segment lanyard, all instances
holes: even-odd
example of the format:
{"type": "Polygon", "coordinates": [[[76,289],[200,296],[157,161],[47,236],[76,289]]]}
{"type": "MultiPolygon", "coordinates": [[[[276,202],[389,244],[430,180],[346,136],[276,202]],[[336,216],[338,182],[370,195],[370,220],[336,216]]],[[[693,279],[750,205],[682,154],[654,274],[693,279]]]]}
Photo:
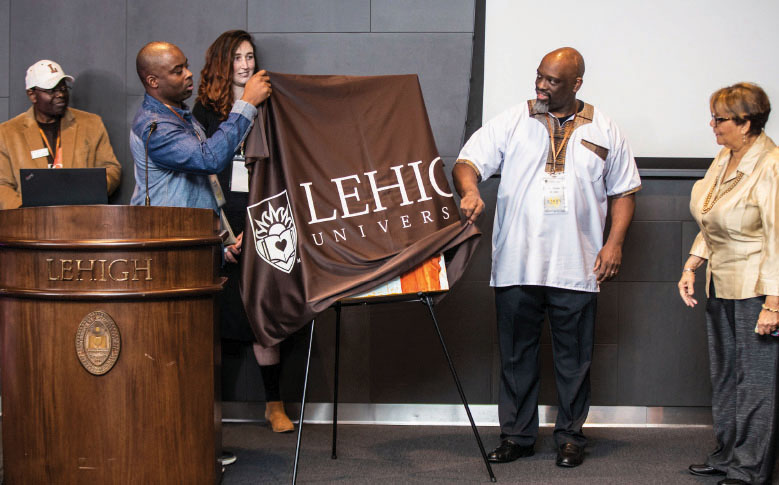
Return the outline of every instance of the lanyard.
{"type": "MultiPolygon", "coordinates": [[[[573,129],[564,128],[565,135],[559,148],[555,148],[554,135],[553,137],[554,131],[548,114],[547,117],[547,121],[550,140],[550,145],[552,150],[553,158],[553,173],[556,172],[556,167],[557,159],[562,150],[565,146],[573,130],[573,129]]],[[[578,112],[571,121],[571,126],[572,128],[578,114],[578,112]]]]}
{"type": "MultiPolygon", "coordinates": [[[[183,122],[187,124],[186,120],[176,111],[170,106],[166,104],[164,105],[183,122]]],[[[200,134],[193,124],[193,130],[198,139],[200,143],[203,143],[203,139],[202,139],[200,134]]]]}
{"type": "Polygon", "coordinates": [[[39,131],[53,161],[53,168],[62,168],[61,138],[60,130],[57,131],[56,146],[56,152],[52,150],[48,140],[43,130],[39,126],[39,131]]]}

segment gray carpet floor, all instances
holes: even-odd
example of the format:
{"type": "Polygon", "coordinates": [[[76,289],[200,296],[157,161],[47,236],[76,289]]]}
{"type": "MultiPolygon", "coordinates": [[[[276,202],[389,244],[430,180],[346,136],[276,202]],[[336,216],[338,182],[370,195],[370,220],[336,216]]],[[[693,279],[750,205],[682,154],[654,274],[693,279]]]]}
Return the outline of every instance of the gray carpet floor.
{"type": "MultiPolygon", "coordinates": [[[[342,425],[338,429],[338,460],[330,459],[331,429],[330,425],[305,425],[298,477],[300,484],[430,484],[491,483],[471,430],[467,427],[433,427],[342,425]]],[[[686,471],[689,464],[700,463],[714,445],[711,427],[698,428],[590,428],[585,431],[590,442],[584,464],[574,469],[559,468],[554,465],[555,452],[551,429],[542,427],[534,456],[506,464],[492,465],[498,483],[511,484],[716,484],[719,479],[693,477],[686,471]]],[[[223,447],[237,454],[238,462],[226,468],[222,483],[226,485],[291,483],[295,448],[296,434],[273,434],[262,424],[225,424],[223,428],[223,447]]],[[[480,428],[487,452],[498,444],[498,428],[480,428]]]]}
{"type": "MultiPolygon", "coordinates": [[[[339,425],[338,460],[331,460],[331,426],[307,424],[304,429],[298,477],[299,484],[490,484],[489,477],[469,427],[440,427],[339,425]]],[[[498,484],[636,484],[689,484],[714,485],[719,479],[694,477],[686,472],[688,464],[700,462],[713,445],[711,428],[590,428],[585,431],[590,441],[584,464],[571,470],[554,466],[555,450],[550,428],[541,428],[535,455],[509,464],[492,465],[498,484]]],[[[227,467],[222,480],[222,485],[269,484],[291,483],[297,433],[275,434],[262,424],[224,424],[223,429],[223,446],[237,455],[239,461],[227,467]]],[[[499,440],[497,427],[479,429],[488,452],[499,440]]],[[[775,471],[773,484],[779,484],[779,474],[775,471]]]]}

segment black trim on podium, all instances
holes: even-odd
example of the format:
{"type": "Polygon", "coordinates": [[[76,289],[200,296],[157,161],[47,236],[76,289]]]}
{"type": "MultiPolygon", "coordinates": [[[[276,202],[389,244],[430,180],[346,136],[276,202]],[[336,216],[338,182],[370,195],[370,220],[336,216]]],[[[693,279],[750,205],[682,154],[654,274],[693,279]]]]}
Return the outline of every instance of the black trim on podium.
{"type": "MultiPolygon", "coordinates": [[[[335,347],[334,366],[335,364],[333,399],[333,408],[332,459],[337,459],[337,421],[340,345],[340,330],[341,310],[342,306],[349,306],[404,302],[422,302],[428,309],[450,370],[470,423],[473,433],[492,483],[497,481],[488,460],[484,446],[473,418],[464,392],[450,355],[448,351],[435,314],[433,302],[431,294],[419,292],[415,298],[406,296],[399,298],[368,300],[357,300],[338,302],[333,306],[336,312],[335,347]]],[[[292,484],[296,484],[302,435],[311,356],[314,332],[315,320],[312,320],[310,333],[302,398],[299,419],[298,432],[293,471],[292,484]]]]}

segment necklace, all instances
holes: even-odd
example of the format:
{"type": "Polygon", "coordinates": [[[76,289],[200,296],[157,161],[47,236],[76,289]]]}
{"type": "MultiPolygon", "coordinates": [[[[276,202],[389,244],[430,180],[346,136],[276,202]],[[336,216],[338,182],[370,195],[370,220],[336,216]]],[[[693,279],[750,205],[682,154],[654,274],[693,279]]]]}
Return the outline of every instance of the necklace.
{"type": "Polygon", "coordinates": [[[719,178],[715,180],[704,201],[701,211],[702,215],[708,213],[713,207],[722,197],[735,188],[742,178],[744,173],[739,171],[734,180],[725,189],[720,191],[718,195],[711,201],[715,189],[719,184],[724,175],[724,169],[719,178]]]}

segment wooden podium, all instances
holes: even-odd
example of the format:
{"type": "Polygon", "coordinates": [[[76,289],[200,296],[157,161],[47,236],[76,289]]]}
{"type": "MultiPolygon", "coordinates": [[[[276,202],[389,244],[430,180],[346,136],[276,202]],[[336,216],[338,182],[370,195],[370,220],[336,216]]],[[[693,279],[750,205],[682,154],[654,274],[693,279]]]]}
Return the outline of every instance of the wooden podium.
{"type": "Polygon", "coordinates": [[[0,211],[0,351],[2,355],[2,424],[4,479],[6,484],[97,483],[214,483],[220,480],[221,424],[218,373],[220,356],[215,298],[223,283],[218,274],[220,240],[216,233],[218,221],[211,210],[159,207],[105,206],[62,206],[0,211]]]}

